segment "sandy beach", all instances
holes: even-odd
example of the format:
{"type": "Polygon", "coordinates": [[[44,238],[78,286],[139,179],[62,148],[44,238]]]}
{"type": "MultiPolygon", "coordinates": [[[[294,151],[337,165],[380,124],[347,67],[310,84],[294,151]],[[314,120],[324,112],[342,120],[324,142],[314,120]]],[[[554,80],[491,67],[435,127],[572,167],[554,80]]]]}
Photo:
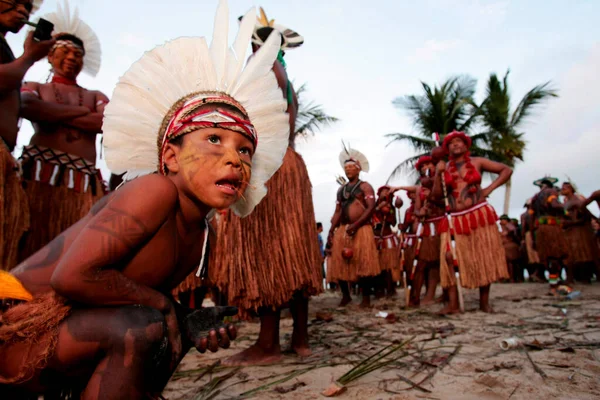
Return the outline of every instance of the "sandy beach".
{"type": "MultiPolygon", "coordinates": [[[[357,372],[370,365],[360,362],[384,349],[392,353],[371,365],[371,371],[347,384],[339,398],[357,399],[600,399],[600,285],[576,285],[574,289],[582,292],[581,296],[572,300],[557,299],[547,296],[547,284],[497,284],[492,286],[492,303],[496,314],[486,314],[478,311],[478,290],[465,291],[466,314],[443,317],[435,314],[442,306],[434,305],[415,310],[405,310],[402,288],[396,299],[375,300],[372,310],[358,309],[358,297],[350,307],[338,308],[339,294],[326,293],[310,301],[310,327],[312,356],[301,359],[292,354],[285,354],[281,362],[268,366],[233,368],[219,366],[219,360],[234,354],[247,347],[256,339],[259,325],[256,321],[239,323],[239,336],[230,349],[203,355],[194,349],[186,356],[163,394],[167,400],[248,398],[267,399],[323,399],[322,392],[359,364],[357,372]],[[519,344],[514,349],[502,350],[499,343],[504,339],[515,337],[519,344]]],[[[284,349],[290,339],[293,319],[285,311],[281,324],[281,338],[284,349]]]]}

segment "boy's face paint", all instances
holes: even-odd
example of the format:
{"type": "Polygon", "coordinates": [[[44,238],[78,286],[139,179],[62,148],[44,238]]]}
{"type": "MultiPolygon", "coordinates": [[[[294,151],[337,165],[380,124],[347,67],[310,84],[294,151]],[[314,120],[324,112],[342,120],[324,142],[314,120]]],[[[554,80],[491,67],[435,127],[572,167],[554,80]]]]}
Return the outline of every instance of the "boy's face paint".
{"type": "Polygon", "coordinates": [[[189,196],[210,207],[217,209],[226,209],[236,202],[243,195],[251,177],[252,157],[254,150],[252,142],[241,133],[219,128],[209,128],[198,130],[185,135],[178,157],[179,170],[189,196]]]}

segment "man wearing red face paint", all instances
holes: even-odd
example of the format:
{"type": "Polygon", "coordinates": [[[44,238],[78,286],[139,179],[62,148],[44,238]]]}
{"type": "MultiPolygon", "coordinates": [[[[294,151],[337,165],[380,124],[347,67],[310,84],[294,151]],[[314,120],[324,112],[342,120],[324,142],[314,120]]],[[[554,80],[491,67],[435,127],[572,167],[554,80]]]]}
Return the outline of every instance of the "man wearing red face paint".
{"type": "Polygon", "coordinates": [[[370,184],[359,179],[360,171],[369,172],[369,163],[365,156],[357,150],[344,148],[339,157],[340,164],[344,169],[348,182],[339,189],[337,194],[336,209],[332,220],[327,242],[331,256],[328,271],[327,280],[339,283],[343,296],[340,306],[347,305],[351,300],[348,282],[358,282],[362,287],[362,307],[370,307],[370,295],[372,284],[372,278],[378,276],[381,272],[371,219],[376,206],[374,190],[370,184]]]}
{"type": "Polygon", "coordinates": [[[17,163],[11,153],[16,144],[19,127],[20,98],[19,91],[23,77],[30,67],[37,61],[44,57],[54,42],[53,40],[39,42],[33,39],[33,31],[28,35],[25,42],[23,55],[19,59],[15,57],[5,38],[6,34],[19,32],[31,14],[40,5],[30,0],[0,0],[0,269],[10,270],[16,265],[18,256],[18,245],[22,235],[27,230],[29,223],[29,216],[26,196],[21,184],[21,180],[17,163]]]}
{"type": "Polygon", "coordinates": [[[52,72],[51,82],[44,84],[31,82],[24,85],[21,91],[23,100],[22,115],[32,122],[35,132],[29,145],[25,146],[21,158],[26,192],[29,199],[31,218],[31,228],[24,238],[20,254],[21,259],[27,258],[85,215],[96,201],[104,195],[104,184],[99,171],[95,168],[96,152],[96,135],[101,132],[103,114],[108,98],[100,92],[85,89],[77,84],[77,78],[82,70],[95,77],[99,69],[101,53],[98,38],[88,25],[77,17],[77,10],[72,16],[66,3],[64,8],[59,5],[57,11],[43,16],[54,24],[56,42],[49,52],[48,57],[52,72]]]}
{"type": "MultiPolygon", "coordinates": [[[[240,217],[248,216],[267,193],[265,182],[280,166],[288,144],[286,104],[271,68],[279,48],[279,37],[275,34],[244,68],[244,57],[252,32],[242,29],[233,46],[229,47],[227,2],[221,0],[210,49],[204,37],[177,38],[144,54],[121,78],[108,105],[103,127],[105,159],[110,170],[124,175],[124,186],[99,201],[85,217],[9,273],[0,271],[0,399],[58,398],[156,400],[175,369],[192,345],[202,352],[227,348],[237,334],[234,325],[222,326],[222,317],[236,313],[235,307],[207,308],[191,312],[172,300],[170,293],[192,270],[201,276],[207,259],[207,218],[216,210],[232,209],[240,217]],[[224,63],[221,54],[232,54],[224,63]],[[215,73],[206,77],[207,69],[215,73]]],[[[254,23],[255,9],[245,15],[246,26],[254,23]]]]}
{"type": "Polygon", "coordinates": [[[492,206],[487,203],[486,198],[496,189],[508,181],[512,173],[511,169],[503,164],[479,157],[470,157],[469,150],[471,143],[471,138],[462,132],[453,131],[445,136],[443,146],[448,154],[449,162],[439,161],[436,167],[437,171],[435,176],[433,194],[437,198],[443,198],[442,179],[445,180],[453,225],[446,223],[440,228],[441,238],[440,272],[442,287],[449,289],[449,304],[442,312],[454,313],[459,311],[458,296],[450,247],[451,235],[455,237],[456,253],[462,288],[480,288],[480,309],[485,312],[494,312],[489,304],[490,284],[499,280],[509,277],[501,238],[497,223],[498,218],[492,206]],[[495,173],[499,176],[487,187],[481,188],[481,176],[483,172],[495,173]]]}

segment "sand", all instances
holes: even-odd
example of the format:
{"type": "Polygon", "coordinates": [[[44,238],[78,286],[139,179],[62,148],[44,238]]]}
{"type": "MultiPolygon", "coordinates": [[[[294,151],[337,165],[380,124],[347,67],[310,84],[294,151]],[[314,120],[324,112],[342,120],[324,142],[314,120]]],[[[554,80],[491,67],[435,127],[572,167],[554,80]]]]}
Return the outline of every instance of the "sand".
{"type": "MultiPolygon", "coordinates": [[[[193,349],[185,358],[163,394],[167,400],[248,398],[267,399],[324,399],[322,392],[359,362],[391,344],[414,338],[411,343],[394,353],[396,361],[348,384],[346,392],[337,397],[346,399],[600,399],[600,284],[574,286],[583,293],[580,298],[567,301],[546,296],[548,285],[526,283],[522,284],[498,284],[492,286],[492,304],[497,313],[488,314],[478,311],[478,290],[465,291],[466,314],[441,317],[434,313],[442,307],[435,305],[416,310],[404,310],[403,294],[401,289],[397,299],[376,300],[371,310],[357,308],[358,298],[354,298],[354,304],[342,309],[336,307],[340,296],[335,293],[326,293],[310,301],[310,331],[313,356],[303,359],[287,353],[279,364],[258,367],[228,368],[217,366],[207,373],[207,367],[249,346],[256,338],[259,326],[256,322],[240,322],[238,338],[230,349],[203,355],[193,349]],[[499,348],[500,340],[516,336],[528,345],[506,351],[499,348]],[[316,319],[317,313],[331,314],[331,322],[316,319]],[[386,319],[375,316],[381,311],[394,315],[386,319]],[[408,382],[419,383],[416,388],[408,382]]],[[[281,322],[281,338],[283,347],[289,342],[293,323],[288,314],[281,322]]]]}

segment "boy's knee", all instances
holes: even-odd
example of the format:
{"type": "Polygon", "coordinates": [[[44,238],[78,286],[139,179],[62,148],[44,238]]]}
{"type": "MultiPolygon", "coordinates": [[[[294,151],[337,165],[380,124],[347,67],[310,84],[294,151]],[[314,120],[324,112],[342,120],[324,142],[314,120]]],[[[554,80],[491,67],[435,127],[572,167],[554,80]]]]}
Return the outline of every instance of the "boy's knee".
{"type": "Polygon", "coordinates": [[[164,315],[159,311],[150,307],[138,306],[121,307],[120,323],[123,328],[123,339],[127,340],[128,337],[134,340],[136,349],[143,351],[152,349],[166,341],[166,336],[167,330],[164,315]]]}

